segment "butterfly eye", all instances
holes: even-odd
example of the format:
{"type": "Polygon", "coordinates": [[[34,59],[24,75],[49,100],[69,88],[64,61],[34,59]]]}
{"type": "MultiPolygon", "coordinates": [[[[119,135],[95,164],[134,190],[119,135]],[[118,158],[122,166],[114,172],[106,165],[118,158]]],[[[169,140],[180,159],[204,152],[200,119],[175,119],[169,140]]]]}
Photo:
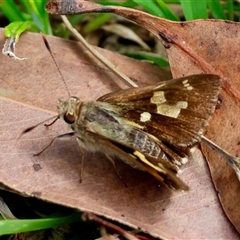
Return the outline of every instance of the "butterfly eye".
{"type": "Polygon", "coordinates": [[[69,124],[73,124],[75,121],[75,116],[72,114],[66,113],[68,114],[64,114],[64,121],[69,124]]]}

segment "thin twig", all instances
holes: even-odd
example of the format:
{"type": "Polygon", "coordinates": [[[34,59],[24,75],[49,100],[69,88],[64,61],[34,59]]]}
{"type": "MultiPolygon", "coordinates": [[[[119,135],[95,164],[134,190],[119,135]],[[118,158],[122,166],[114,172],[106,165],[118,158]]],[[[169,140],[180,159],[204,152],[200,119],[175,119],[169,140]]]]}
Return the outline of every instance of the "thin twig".
{"type": "Polygon", "coordinates": [[[69,30],[77,39],[100,61],[112,71],[116,75],[121,78],[121,79],[127,86],[132,87],[137,87],[139,86],[135,83],[128,77],[116,69],[116,67],[105,58],[90,45],[82,36],[71,24],[65,15],[62,15],[61,17],[66,26],[69,30]]]}
{"type": "Polygon", "coordinates": [[[116,225],[100,218],[101,217],[98,217],[94,214],[93,213],[85,212],[82,216],[83,220],[88,220],[93,221],[106,227],[113,230],[115,232],[119,234],[129,240],[140,240],[136,237],[131,233],[116,225]]]}

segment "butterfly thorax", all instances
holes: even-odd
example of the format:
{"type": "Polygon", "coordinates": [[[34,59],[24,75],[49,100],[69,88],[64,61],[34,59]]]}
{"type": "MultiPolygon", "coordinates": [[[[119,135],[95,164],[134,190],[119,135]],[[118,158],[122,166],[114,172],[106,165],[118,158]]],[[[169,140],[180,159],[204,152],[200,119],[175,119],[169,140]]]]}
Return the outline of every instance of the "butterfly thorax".
{"type": "MultiPolygon", "coordinates": [[[[100,139],[111,141],[111,144],[117,145],[120,144],[130,149],[136,149],[143,153],[156,158],[163,157],[163,153],[160,147],[156,142],[157,139],[153,139],[155,138],[149,134],[144,133],[142,130],[143,126],[130,121],[126,117],[122,116],[121,107],[113,104],[97,101],[91,102],[82,102],[75,111],[79,113],[78,118],[71,126],[80,141],[82,146],[91,151],[99,151],[96,145],[92,145],[100,139]]],[[[103,151],[102,149],[99,150],[103,151]]]]}

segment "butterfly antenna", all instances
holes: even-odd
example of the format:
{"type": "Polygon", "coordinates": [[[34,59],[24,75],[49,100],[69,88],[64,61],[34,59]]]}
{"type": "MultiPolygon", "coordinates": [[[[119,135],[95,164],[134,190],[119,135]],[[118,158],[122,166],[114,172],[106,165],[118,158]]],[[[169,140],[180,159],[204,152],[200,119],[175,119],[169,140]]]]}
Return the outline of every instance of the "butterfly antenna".
{"type": "Polygon", "coordinates": [[[41,35],[43,39],[45,45],[51,56],[51,57],[53,60],[57,68],[63,82],[68,93],[69,98],[70,97],[70,93],[66,83],[63,76],[57,63],[53,55],[52,51],[48,42],[44,35],[41,33],[41,35]]]}
{"type": "Polygon", "coordinates": [[[37,124],[27,128],[23,131],[22,132],[18,138],[19,140],[22,136],[23,135],[31,131],[37,127],[50,120],[55,119],[51,122],[53,123],[47,124],[44,125],[47,127],[51,125],[56,122],[59,118],[59,114],[58,116],[54,116],[47,119],[38,123],[37,124]]]}

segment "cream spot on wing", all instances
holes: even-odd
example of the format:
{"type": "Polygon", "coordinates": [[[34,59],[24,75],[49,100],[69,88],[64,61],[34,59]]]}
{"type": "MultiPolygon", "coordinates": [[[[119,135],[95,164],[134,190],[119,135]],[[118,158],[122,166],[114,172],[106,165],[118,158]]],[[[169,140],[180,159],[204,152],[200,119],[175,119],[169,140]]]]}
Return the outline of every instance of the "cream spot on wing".
{"type": "Polygon", "coordinates": [[[186,164],[188,162],[188,158],[184,157],[180,160],[182,160],[182,164],[186,164]]]}
{"type": "Polygon", "coordinates": [[[151,103],[160,104],[166,102],[166,99],[164,95],[164,91],[157,91],[153,93],[153,96],[150,100],[151,103]]]}
{"type": "Polygon", "coordinates": [[[142,129],[145,127],[143,126],[142,126],[134,122],[128,120],[124,120],[124,123],[132,126],[137,128],[142,129]]]}
{"type": "Polygon", "coordinates": [[[149,167],[154,169],[158,171],[159,172],[161,172],[166,173],[165,169],[162,164],[159,163],[158,165],[160,166],[157,166],[153,164],[148,160],[146,159],[145,154],[144,156],[141,152],[137,151],[134,151],[133,155],[137,156],[140,160],[149,166],[149,167]]]}
{"type": "Polygon", "coordinates": [[[199,149],[195,146],[193,146],[192,148],[191,146],[190,153],[193,154],[194,154],[196,150],[197,149],[199,149]]]}
{"type": "Polygon", "coordinates": [[[167,116],[174,118],[177,118],[180,113],[181,109],[181,108],[175,106],[171,106],[166,104],[160,104],[162,105],[158,105],[157,108],[157,113],[167,116]]]}
{"type": "Polygon", "coordinates": [[[178,107],[182,109],[186,109],[188,105],[189,104],[185,101],[179,101],[176,103],[176,107],[178,107]]]}
{"type": "Polygon", "coordinates": [[[184,172],[180,169],[179,168],[177,175],[178,176],[182,174],[184,172]]]}
{"type": "Polygon", "coordinates": [[[148,112],[144,112],[142,113],[141,113],[140,117],[140,121],[143,122],[149,121],[151,118],[151,114],[148,112]]]}
{"type": "Polygon", "coordinates": [[[174,118],[177,118],[179,115],[181,111],[181,109],[186,109],[188,107],[188,103],[185,101],[177,101],[175,105],[163,104],[157,104],[157,113],[174,118]]]}
{"type": "Polygon", "coordinates": [[[188,90],[192,90],[194,88],[188,83],[188,79],[182,81],[184,87],[188,90]]]}

